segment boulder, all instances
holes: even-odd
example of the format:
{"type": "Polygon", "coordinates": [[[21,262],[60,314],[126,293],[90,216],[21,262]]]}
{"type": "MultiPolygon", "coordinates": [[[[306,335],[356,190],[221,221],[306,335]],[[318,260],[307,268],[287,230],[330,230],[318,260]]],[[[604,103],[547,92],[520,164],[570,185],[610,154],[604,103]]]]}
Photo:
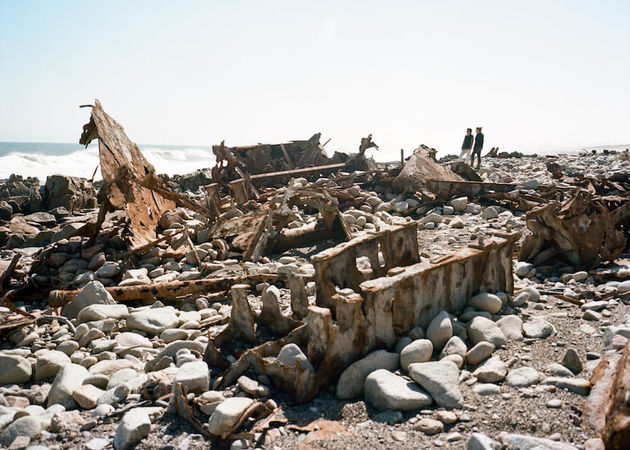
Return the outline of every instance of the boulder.
{"type": "Polygon", "coordinates": [[[147,332],[148,334],[157,335],[167,329],[176,327],[179,323],[179,319],[173,308],[152,308],[144,310],[130,313],[127,317],[127,329],[136,329],[147,332]]]}
{"type": "Polygon", "coordinates": [[[446,311],[440,311],[437,315],[429,324],[426,331],[426,338],[430,340],[435,350],[440,351],[453,334],[453,329],[450,316],[446,311]]]}
{"type": "Polygon", "coordinates": [[[377,370],[382,369],[390,371],[394,371],[398,368],[399,362],[399,355],[396,353],[391,353],[384,350],[378,350],[369,354],[365,357],[353,363],[343,371],[338,381],[336,389],[336,394],[339,399],[346,400],[362,396],[365,380],[369,374],[377,370]]]}
{"type": "Polygon", "coordinates": [[[459,371],[456,365],[451,362],[439,362],[428,362],[411,364],[409,367],[409,373],[412,379],[429,392],[438,405],[448,408],[460,408],[463,404],[463,397],[459,389],[459,371]]]}
{"type": "Polygon", "coordinates": [[[50,393],[48,397],[48,407],[57,404],[64,406],[67,410],[75,408],[77,405],[72,395],[75,389],[82,385],[83,381],[88,375],[88,370],[82,366],[71,363],[61,368],[57,374],[52,385],[50,393]]]}
{"type": "Polygon", "coordinates": [[[501,299],[497,296],[488,292],[484,292],[477,295],[468,300],[468,305],[482,311],[486,311],[492,314],[496,313],[501,309],[503,305],[501,299]]]}
{"type": "Polygon", "coordinates": [[[50,210],[61,206],[72,212],[85,208],[96,207],[96,193],[90,182],[82,178],[59,175],[52,175],[47,177],[46,183],[44,189],[45,209],[50,210]]]}
{"type": "Polygon", "coordinates": [[[8,355],[0,354],[0,366],[3,370],[0,370],[0,385],[27,383],[31,379],[32,373],[32,367],[29,361],[23,357],[15,355],[8,355]]]}
{"type": "Polygon", "coordinates": [[[492,343],[497,348],[506,345],[507,339],[501,330],[492,320],[478,316],[471,321],[468,327],[468,334],[473,344],[485,341],[492,343]]]}
{"type": "Polygon", "coordinates": [[[91,281],[85,285],[77,295],[75,295],[73,299],[63,307],[61,313],[62,315],[71,319],[77,318],[79,312],[88,306],[97,304],[108,305],[117,305],[117,304],[111,295],[99,281],[91,281]]]}
{"type": "Polygon", "coordinates": [[[135,408],[125,413],[117,429],[114,439],[114,449],[119,450],[124,450],[132,448],[138,442],[148,436],[151,430],[151,421],[147,412],[142,408],[135,408]]]}
{"type": "Polygon", "coordinates": [[[382,410],[413,410],[420,409],[431,404],[432,400],[430,395],[418,386],[411,382],[384,369],[380,369],[373,372],[366,378],[364,386],[365,400],[376,408],[382,410]]]}
{"type": "Polygon", "coordinates": [[[427,339],[417,339],[403,348],[400,354],[400,364],[404,371],[408,371],[409,364],[415,363],[426,362],[430,360],[433,352],[433,345],[431,341],[427,339]]]}

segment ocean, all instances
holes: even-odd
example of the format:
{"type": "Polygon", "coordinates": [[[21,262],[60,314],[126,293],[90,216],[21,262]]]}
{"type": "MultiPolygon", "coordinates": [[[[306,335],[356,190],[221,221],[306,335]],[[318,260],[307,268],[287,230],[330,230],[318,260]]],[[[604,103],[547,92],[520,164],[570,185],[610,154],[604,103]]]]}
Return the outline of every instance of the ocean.
{"type": "MultiPolygon", "coordinates": [[[[0,142],[0,179],[6,179],[12,174],[35,177],[39,178],[43,183],[48,175],[57,174],[87,178],[91,178],[99,162],[97,141],[86,148],[80,144],[52,143],[0,142]]],[[[215,159],[210,146],[145,145],[139,145],[143,154],[155,167],[158,174],[165,173],[169,175],[189,173],[201,168],[213,167],[215,159]]],[[[101,178],[100,167],[96,174],[95,181],[101,178]]]]}
{"type": "MultiPolygon", "coordinates": [[[[57,174],[91,178],[99,163],[97,142],[95,141],[87,149],[79,144],[53,143],[0,142],[0,179],[6,179],[12,174],[36,177],[43,183],[48,175],[57,174]]],[[[190,173],[198,169],[213,167],[215,159],[210,146],[148,145],[138,145],[146,158],[155,166],[157,173],[170,175],[190,173]]],[[[611,145],[605,146],[574,148],[558,148],[537,150],[537,154],[555,154],[594,149],[601,150],[605,148],[620,151],[627,149],[630,145],[611,145]]],[[[377,160],[396,160],[398,154],[384,151],[373,154],[377,160]]],[[[96,173],[95,180],[101,179],[100,168],[96,173]]],[[[440,151],[437,157],[441,157],[448,153],[440,151]]],[[[523,153],[535,153],[532,151],[523,151],[523,153]]],[[[460,154],[452,151],[451,154],[460,154]]]]}

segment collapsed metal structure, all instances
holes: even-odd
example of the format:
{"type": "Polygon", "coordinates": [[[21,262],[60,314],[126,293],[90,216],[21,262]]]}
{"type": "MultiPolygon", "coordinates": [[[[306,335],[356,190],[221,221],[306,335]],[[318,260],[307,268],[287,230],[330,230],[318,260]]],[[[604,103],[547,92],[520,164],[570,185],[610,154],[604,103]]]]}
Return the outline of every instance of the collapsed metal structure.
{"type": "Polygon", "coordinates": [[[333,383],[347,366],[373,350],[393,348],[399,337],[418,325],[425,326],[443,309],[455,313],[462,311],[469,297],[483,291],[513,293],[511,257],[518,234],[501,234],[483,243],[477,243],[434,262],[422,261],[418,253],[417,224],[412,223],[353,239],[313,256],[312,261],[316,271],[317,305],[310,305],[299,283],[291,286],[292,310],[308,312],[306,322],[282,315],[274,293],[268,289],[263,292],[263,310],[255,317],[247,301],[247,285],[241,284],[231,287],[233,309],[228,327],[209,344],[205,358],[212,367],[228,367],[221,377],[220,387],[230,386],[242,375],[249,372],[269,375],[276,387],[289,392],[297,402],[309,401],[317,395],[321,387],[333,383]],[[221,355],[220,348],[234,345],[239,339],[251,344],[256,344],[259,326],[280,335],[278,339],[266,342],[245,351],[236,363],[229,365],[221,355]],[[291,365],[284,363],[278,356],[288,343],[297,345],[309,359],[291,365]],[[366,255],[372,264],[372,270],[359,271],[355,260],[366,255]]]}

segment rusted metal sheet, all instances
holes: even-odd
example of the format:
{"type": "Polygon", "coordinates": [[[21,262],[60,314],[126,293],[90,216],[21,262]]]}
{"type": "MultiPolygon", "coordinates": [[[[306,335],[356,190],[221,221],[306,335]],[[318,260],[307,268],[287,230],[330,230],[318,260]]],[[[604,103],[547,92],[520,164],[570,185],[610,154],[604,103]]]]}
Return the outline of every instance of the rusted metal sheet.
{"type": "Polygon", "coordinates": [[[124,209],[129,217],[133,233],[130,239],[133,246],[142,246],[156,239],[156,225],[163,212],[175,208],[175,202],[167,199],[157,193],[132,181],[155,176],[157,186],[161,184],[158,180],[153,165],[147,161],[135,143],[127,137],[122,126],[104,112],[100,102],[96,101],[93,107],[90,122],[83,127],[80,143],[86,146],[97,137],[99,141],[99,157],[107,200],[113,207],[124,209]]]}
{"type": "Polygon", "coordinates": [[[590,381],[593,386],[584,407],[585,424],[598,434],[605,443],[606,448],[624,448],[630,440],[630,406],[627,401],[627,396],[630,391],[630,341],[625,347],[617,352],[605,355],[594,370],[590,381]]]}
{"type": "Polygon", "coordinates": [[[506,183],[493,183],[477,181],[462,181],[435,179],[430,179],[426,181],[426,187],[442,199],[455,197],[466,196],[471,197],[490,192],[501,192],[503,193],[512,191],[516,189],[518,185],[506,183]]]}
{"type": "Polygon", "coordinates": [[[519,259],[532,262],[539,265],[553,258],[561,260],[578,267],[592,268],[604,261],[612,261],[622,253],[626,245],[626,238],[623,231],[615,229],[613,216],[604,205],[586,190],[579,189],[572,198],[563,204],[553,202],[527,213],[527,226],[532,234],[527,236],[522,245],[519,259]]]}
{"type": "Polygon", "coordinates": [[[332,298],[338,289],[350,288],[358,292],[360,283],[369,278],[374,278],[386,275],[387,271],[393,267],[406,266],[420,261],[417,238],[417,223],[413,222],[408,224],[393,227],[384,231],[367,234],[323,251],[311,258],[316,274],[317,292],[317,305],[327,307],[331,307],[333,303],[332,298]],[[356,259],[364,256],[369,259],[372,270],[372,274],[367,274],[358,270],[356,259]],[[379,261],[382,257],[384,264],[379,261]]]}

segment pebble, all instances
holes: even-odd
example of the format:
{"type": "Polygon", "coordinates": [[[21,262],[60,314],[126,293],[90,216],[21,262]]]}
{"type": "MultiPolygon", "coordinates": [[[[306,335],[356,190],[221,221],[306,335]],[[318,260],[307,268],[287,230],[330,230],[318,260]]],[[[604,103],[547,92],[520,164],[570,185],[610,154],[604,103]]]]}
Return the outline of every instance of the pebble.
{"type": "Polygon", "coordinates": [[[429,418],[422,418],[414,425],[414,429],[422,432],[428,435],[434,435],[442,432],[444,428],[444,424],[441,421],[429,418]]]}
{"type": "Polygon", "coordinates": [[[522,367],[510,370],[506,378],[506,384],[512,387],[526,387],[535,384],[539,383],[539,375],[537,370],[533,368],[529,367],[522,367]]]}
{"type": "Polygon", "coordinates": [[[473,390],[476,394],[481,395],[495,395],[500,393],[500,388],[498,385],[490,383],[482,383],[480,384],[476,384],[473,386],[473,390]]]}
{"type": "Polygon", "coordinates": [[[562,360],[562,365],[570,370],[574,374],[578,374],[583,371],[583,366],[579,356],[577,352],[574,348],[568,348],[565,353],[562,360]]]}
{"type": "Polygon", "coordinates": [[[545,405],[549,408],[555,408],[553,409],[561,408],[563,403],[562,400],[558,399],[550,399],[552,400],[548,400],[545,405]]]}

